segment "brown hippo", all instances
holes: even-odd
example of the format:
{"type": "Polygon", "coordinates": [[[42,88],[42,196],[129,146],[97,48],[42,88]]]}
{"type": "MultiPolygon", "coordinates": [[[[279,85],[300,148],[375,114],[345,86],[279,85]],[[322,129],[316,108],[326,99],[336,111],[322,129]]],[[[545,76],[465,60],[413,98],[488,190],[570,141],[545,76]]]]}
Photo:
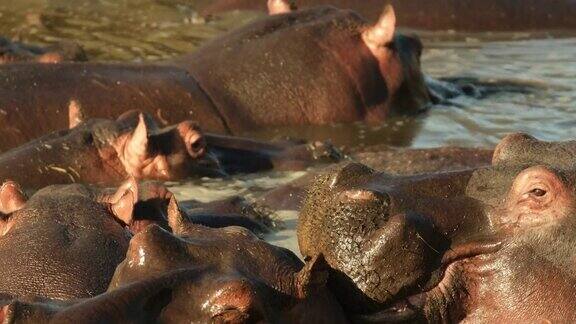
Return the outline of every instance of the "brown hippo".
{"type": "Polygon", "coordinates": [[[576,320],[576,313],[573,302],[576,297],[576,233],[574,143],[542,143],[526,135],[513,135],[504,139],[494,152],[494,165],[478,169],[412,176],[393,176],[375,171],[359,164],[350,164],[337,171],[320,176],[312,187],[300,217],[298,235],[301,252],[308,261],[324,260],[333,270],[330,274],[329,286],[351,317],[361,322],[550,322],[572,322],[576,320]]]}
{"type": "Polygon", "coordinates": [[[413,114],[426,108],[431,100],[420,69],[421,42],[416,38],[394,33],[395,15],[389,7],[376,25],[370,25],[356,13],[329,7],[318,8],[265,17],[213,40],[193,53],[161,65],[135,64],[64,63],[58,64],[11,64],[0,67],[0,134],[3,138],[4,149],[16,146],[55,130],[67,128],[67,108],[71,102],[78,102],[91,117],[112,118],[128,110],[137,109],[152,114],[166,125],[192,118],[206,131],[231,134],[257,128],[285,125],[322,124],[358,121],[379,122],[389,114],[413,114]]]}
{"type": "Polygon", "coordinates": [[[41,47],[11,41],[3,37],[0,37],[0,64],[19,62],[59,63],[65,61],[86,61],[87,59],[85,52],[78,44],[71,42],[63,42],[43,48],[41,47]]]}
{"type": "MultiPolygon", "coordinates": [[[[576,2],[572,0],[429,0],[300,0],[293,1],[280,0],[270,0],[271,7],[281,9],[295,5],[302,8],[321,5],[332,5],[357,11],[368,19],[374,21],[378,18],[379,10],[384,3],[390,3],[397,9],[399,26],[421,29],[434,30],[495,31],[548,30],[563,30],[576,28],[576,21],[572,18],[576,13],[576,2]]],[[[200,10],[204,15],[239,9],[244,10],[266,10],[266,2],[259,0],[220,0],[201,3],[200,10]]]]}
{"type": "Polygon", "coordinates": [[[0,267],[0,294],[18,297],[27,295],[58,299],[68,299],[94,296],[105,291],[117,265],[121,262],[125,255],[131,234],[125,227],[133,222],[133,207],[137,200],[138,185],[132,180],[125,183],[114,194],[95,196],[94,192],[82,185],[51,186],[39,191],[27,200],[16,183],[9,181],[4,183],[0,189],[0,211],[2,215],[0,222],[0,254],[2,261],[0,267]]]}
{"type": "Polygon", "coordinates": [[[147,118],[142,114],[135,118],[122,116],[117,120],[93,119],[79,123],[77,110],[71,109],[71,124],[72,128],[51,133],[0,155],[0,178],[9,178],[15,180],[27,189],[37,189],[53,184],[62,184],[79,182],[114,186],[130,176],[140,180],[150,179],[167,180],[176,180],[185,178],[195,173],[214,172],[219,170],[217,163],[206,154],[206,143],[203,135],[196,124],[191,121],[185,121],[175,125],[163,128],[158,127],[152,118],[147,118]]]}
{"type": "MultiPolygon", "coordinates": [[[[71,185],[49,186],[37,192],[28,200],[19,185],[12,181],[5,182],[0,188],[0,256],[3,261],[0,267],[0,300],[27,296],[63,300],[91,297],[101,293],[106,289],[118,264],[124,259],[132,235],[141,232],[151,224],[170,230],[168,205],[172,200],[175,205],[175,198],[164,186],[151,182],[139,184],[133,179],[127,181],[115,191],[98,189],[77,184],[71,185]]],[[[246,202],[225,200],[217,203],[199,205],[188,213],[177,213],[181,221],[189,226],[200,217],[211,226],[218,227],[241,225],[247,228],[265,229],[263,220],[246,202]],[[215,219],[210,220],[207,215],[214,215],[215,219]]]]}
{"type": "MultiPolygon", "coordinates": [[[[359,162],[377,170],[396,175],[412,175],[426,173],[452,171],[488,166],[491,162],[493,150],[481,148],[446,147],[423,149],[399,148],[378,145],[354,150],[348,153],[348,157],[353,161],[359,162]]],[[[267,192],[256,201],[257,205],[265,206],[274,210],[299,210],[305,197],[310,184],[320,173],[329,170],[335,170],[344,164],[325,167],[325,169],[316,169],[301,177],[296,179],[289,183],[267,192]]]]}
{"type": "Polygon", "coordinates": [[[174,199],[168,211],[168,218],[173,234],[153,225],[135,236],[131,241],[126,258],[118,267],[110,285],[109,293],[128,284],[145,280],[179,269],[197,269],[201,274],[173,288],[159,321],[174,323],[204,322],[249,323],[261,322],[312,323],[346,323],[346,318],[338,305],[323,286],[323,269],[314,265],[303,268],[300,260],[290,251],[267,244],[242,228],[232,227],[221,229],[212,229],[189,223],[181,214],[174,199]]]}
{"type": "Polygon", "coordinates": [[[126,112],[116,120],[100,119],[83,120],[82,112],[75,101],[70,106],[70,129],[53,132],[0,155],[0,178],[11,178],[27,189],[38,189],[52,184],[85,183],[104,185],[114,185],[131,176],[138,180],[154,180],[175,181],[194,176],[214,176],[270,170],[302,170],[316,163],[340,161],[342,155],[329,143],[316,142],[311,144],[293,141],[270,143],[256,141],[244,138],[203,133],[193,121],[184,121],[172,126],[161,128],[152,116],[134,111],[126,112]]]}
{"type": "Polygon", "coordinates": [[[176,236],[153,225],[132,238],[126,259],[118,269],[108,292],[92,298],[65,302],[29,298],[2,302],[0,310],[0,322],[18,324],[35,323],[347,323],[340,306],[323,286],[324,270],[316,267],[306,267],[289,251],[269,245],[246,232],[233,228],[213,230],[200,226],[190,228],[176,236]]]}

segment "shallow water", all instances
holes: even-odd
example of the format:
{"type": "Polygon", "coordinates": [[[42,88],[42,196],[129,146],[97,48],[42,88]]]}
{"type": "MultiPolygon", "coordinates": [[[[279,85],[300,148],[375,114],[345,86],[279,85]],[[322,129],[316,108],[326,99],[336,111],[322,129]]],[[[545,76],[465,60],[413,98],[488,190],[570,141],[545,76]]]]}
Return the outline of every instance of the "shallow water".
{"type": "MultiPolygon", "coordinates": [[[[424,72],[433,77],[469,77],[495,85],[504,84],[526,90],[497,93],[485,98],[458,97],[449,104],[437,106],[430,112],[416,118],[397,118],[377,127],[359,124],[277,129],[248,135],[264,138],[288,136],[316,139],[331,139],[335,143],[349,147],[384,143],[397,146],[430,147],[443,145],[488,146],[495,144],[504,134],[515,131],[526,131],[542,139],[551,140],[572,139],[576,137],[576,117],[573,104],[576,100],[576,38],[565,37],[556,39],[540,35],[535,39],[528,33],[466,35],[451,33],[423,34],[426,49],[423,58],[424,72]]],[[[108,61],[138,61],[162,59],[192,51],[205,41],[261,15],[248,12],[237,12],[207,19],[196,15],[193,5],[166,5],[150,0],[4,0],[0,5],[0,34],[32,43],[47,44],[62,40],[75,40],[86,49],[91,60],[108,61]]],[[[171,186],[181,200],[195,199],[205,201],[217,199],[237,194],[255,197],[262,192],[294,178],[302,173],[268,173],[227,180],[196,180],[171,186]]],[[[274,242],[295,249],[294,229],[296,222],[296,214],[280,212],[279,216],[285,219],[285,229],[268,237],[274,242]]]]}

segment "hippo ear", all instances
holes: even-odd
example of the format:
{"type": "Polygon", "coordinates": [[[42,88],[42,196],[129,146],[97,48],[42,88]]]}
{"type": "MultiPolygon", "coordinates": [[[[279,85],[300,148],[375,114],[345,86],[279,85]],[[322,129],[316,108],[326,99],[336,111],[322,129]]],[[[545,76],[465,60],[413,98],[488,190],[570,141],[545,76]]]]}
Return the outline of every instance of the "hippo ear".
{"type": "Polygon", "coordinates": [[[298,292],[300,298],[304,298],[325,286],[328,280],[330,267],[324,258],[323,254],[319,254],[308,261],[302,270],[297,275],[297,280],[296,278],[298,292]]]}
{"type": "Polygon", "coordinates": [[[27,199],[20,186],[14,181],[9,180],[4,182],[0,188],[0,212],[4,214],[9,214],[14,212],[22,208],[26,204],[27,199]]]}
{"type": "Polygon", "coordinates": [[[84,112],[81,105],[79,101],[72,99],[69,104],[69,127],[70,129],[75,127],[85,121],[85,119],[84,112]]]}
{"type": "Polygon", "coordinates": [[[138,183],[134,178],[130,178],[130,179],[123,183],[116,192],[108,199],[110,204],[112,213],[121,221],[126,225],[130,225],[134,220],[133,214],[135,205],[138,201],[138,183]]]}
{"type": "Polygon", "coordinates": [[[176,199],[174,195],[171,196],[168,206],[167,215],[169,227],[171,228],[173,234],[180,235],[184,233],[186,229],[188,221],[182,213],[179,207],[176,199]]]}
{"type": "Polygon", "coordinates": [[[540,141],[532,136],[524,133],[514,133],[506,136],[499,142],[494,151],[492,161],[492,165],[497,165],[505,163],[505,162],[517,160],[520,155],[525,152],[527,147],[533,146],[540,141]]]}
{"type": "Polygon", "coordinates": [[[362,34],[363,40],[369,49],[374,53],[378,51],[381,48],[393,41],[394,33],[395,33],[396,17],[395,12],[391,4],[385,6],[384,10],[376,24],[366,29],[362,34]]]}
{"type": "Polygon", "coordinates": [[[126,154],[131,158],[141,158],[147,156],[148,150],[148,127],[145,121],[144,115],[140,112],[138,124],[132,133],[126,145],[126,154]]]}
{"type": "Polygon", "coordinates": [[[289,13],[293,10],[293,7],[288,0],[268,0],[267,4],[268,10],[269,15],[273,15],[289,13]]]}

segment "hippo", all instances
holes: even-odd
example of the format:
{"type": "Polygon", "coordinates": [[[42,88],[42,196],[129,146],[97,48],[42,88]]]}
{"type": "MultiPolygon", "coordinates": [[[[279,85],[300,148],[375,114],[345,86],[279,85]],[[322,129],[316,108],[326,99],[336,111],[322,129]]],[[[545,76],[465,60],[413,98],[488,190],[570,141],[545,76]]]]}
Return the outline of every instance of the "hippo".
{"type": "Polygon", "coordinates": [[[0,64],[4,64],[16,62],[28,62],[51,63],[57,63],[65,61],[87,61],[87,56],[83,49],[77,43],[71,42],[60,42],[44,48],[18,42],[14,42],[0,36],[0,64]]]}
{"type": "Polygon", "coordinates": [[[0,67],[0,131],[6,146],[15,147],[52,131],[67,128],[67,106],[76,101],[93,118],[113,118],[126,111],[136,109],[150,113],[166,125],[189,119],[197,121],[205,131],[219,134],[236,135],[249,130],[284,125],[312,125],[361,121],[378,123],[392,114],[417,114],[430,106],[429,94],[420,68],[421,42],[417,37],[395,33],[395,14],[389,6],[376,24],[369,24],[356,13],[328,6],[267,16],[210,41],[193,53],[168,61],[149,64],[64,63],[47,65],[33,63],[4,65],[0,67]]]}
{"type": "MultiPolygon", "coordinates": [[[[132,177],[116,189],[105,189],[79,184],[47,186],[28,198],[18,183],[8,180],[0,188],[0,255],[4,261],[0,269],[3,275],[0,279],[0,300],[16,298],[51,299],[68,301],[80,298],[89,298],[105,292],[116,268],[125,257],[131,238],[152,225],[171,231],[169,219],[171,203],[176,204],[174,195],[162,185],[156,182],[138,182],[132,177]]],[[[265,216],[252,209],[249,203],[238,198],[197,205],[189,211],[179,211],[180,222],[192,226],[199,218],[212,227],[245,226],[245,231],[254,230],[267,231],[265,216]],[[209,214],[216,219],[209,220],[209,214]]]]}
{"type": "Polygon", "coordinates": [[[396,175],[410,175],[472,169],[491,165],[493,149],[481,148],[445,147],[421,149],[403,148],[397,148],[379,145],[362,148],[357,148],[345,153],[348,158],[348,162],[343,162],[322,168],[317,168],[303,176],[294,180],[287,184],[274,189],[265,193],[256,200],[256,204],[275,210],[289,210],[296,211],[300,209],[307,193],[308,188],[316,176],[323,172],[336,169],[351,161],[362,163],[377,170],[396,175]]]}
{"type": "MultiPolygon", "coordinates": [[[[399,26],[427,30],[451,30],[481,32],[486,31],[560,30],[576,29],[576,22],[572,18],[576,13],[576,3],[571,0],[558,0],[554,1],[538,0],[387,0],[304,0],[290,1],[272,0],[268,2],[275,8],[298,7],[302,8],[323,5],[332,5],[357,11],[371,21],[377,21],[379,10],[384,3],[390,3],[397,9],[399,26]]],[[[266,10],[266,4],[259,0],[220,0],[216,1],[201,2],[198,8],[202,14],[207,15],[215,14],[231,10],[266,10]]],[[[189,2],[189,0],[175,0],[179,2],[189,2]]]]}
{"type": "Polygon", "coordinates": [[[324,269],[316,267],[305,267],[291,252],[268,244],[237,228],[232,228],[214,230],[199,226],[188,227],[183,233],[178,226],[178,236],[151,224],[147,229],[133,237],[125,260],[118,269],[108,291],[96,297],[67,301],[62,301],[33,298],[5,299],[0,305],[0,319],[4,323],[145,323],[198,323],[202,322],[227,323],[254,323],[258,322],[289,323],[348,323],[340,306],[323,286],[324,269]]]}
{"type": "Polygon", "coordinates": [[[117,265],[124,259],[131,235],[126,227],[133,222],[133,211],[138,195],[138,185],[133,179],[125,182],[115,193],[108,195],[95,195],[95,192],[83,185],[50,186],[39,191],[27,200],[19,185],[12,181],[7,181],[0,187],[0,210],[2,217],[0,224],[0,254],[3,261],[0,268],[0,294],[10,296],[14,298],[30,296],[63,300],[96,296],[106,290],[117,265]]]}
{"type": "Polygon", "coordinates": [[[38,189],[52,184],[87,183],[102,185],[116,185],[130,176],[138,180],[153,180],[174,181],[196,176],[221,176],[270,170],[301,170],[315,164],[338,162],[342,159],[342,154],[328,142],[307,143],[299,141],[261,142],[244,138],[203,133],[195,122],[188,120],[163,128],[151,115],[135,111],[128,111],[115,120],[101,119],[86,119],[77,101],[69,106],[69,129],[53,132],[0,155],[0,178],[11,178],[27,189],[38,189]]]}
{"type": "Polygon", "coordinates": [[[184,121],[168,127],[160,128],[153,119],[142,114],[137,117],[122,115],[118,120],[92,119],[82,122],[80,111],[73,102],[70,112],[70,124],[71,128],[51,133],[0,155],[0,178],[9,178],[16,181],[26,189],[39,189],[51,184],[86,183],[102,185],[116,185],[131,176],[138,180],[156,179],[161,180],[179,180],[195,174],[212,173],[219,171],[218,163],[206,153],[206,144],[203,134],[193,121],[184,121]]]}
{"type": "Polygon", "coordinates": [[[266,243],[244,229],[237,227],[214,229],[191,223],[181,214],[176,201],[172,199],[168,213],[168,219],[172,233],[153,224],[132,238],[125,260],[118,266],[109,288],[109,293],[130,284],[150,279],[174,270],[195,269],[201,274],[173,288],[160,317],[161,322],[223,322],[246,323],[251,322],[328,323],[343,323],[348,322],[339,305],[323,286],[324,269],[313,264],[304,268],[302,263],[292,252],[266,243]]]}
{"type": "Polygon", "coordinates": [[[573,322],[576,318],[573,301],[576,296],[576,277],[574,272],[576,244],[574,142],[546,143],[525,134],[515,134],[504,138],[495,150],[492,165],[473,169],[408,176],[395,176],[375,171],[359,163],[352,163],[318,177],[312,186],[301,213],[298,228],[298,239],[301,252],[308,262],[325,262],[331,269],[327,284],[353,320],[360,322],[573,322]]]}

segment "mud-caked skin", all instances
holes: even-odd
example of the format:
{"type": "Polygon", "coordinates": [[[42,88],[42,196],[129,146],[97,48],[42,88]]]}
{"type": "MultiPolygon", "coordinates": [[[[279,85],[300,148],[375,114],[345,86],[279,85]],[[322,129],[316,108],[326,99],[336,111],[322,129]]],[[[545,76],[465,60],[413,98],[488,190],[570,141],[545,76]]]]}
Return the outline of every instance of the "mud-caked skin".
{"type": "Polygon", "coordinates": [[[576,319],[572,301],[576,296],[574,267],[576,240],[575,180],[576,172],[569,160],[574,159],[572,142],[544,143],[522,133],[506,137],[496,148],[493,166],[469,170],[413,176],[393,176],[377,172],[359,164],[350,164],[336,171],[320,176],[312,187],[301,214],[298,235],[301,252],[308,259],[323,257],[333,270],[330,275],[329,286],[351,316],[361,321],[389,322],[404,321],[453,322],[570,322],[576,319]]]}
{"type": "Polygon", "coordinates": [[[70,42],[64,42],[43,48],[39,47],[12,41],[0,36],[0,64],[19,62],[59,63],[65,61],[86,61],[87,59],[85,52],[78,44],[70,42]]]}
{"type": "Polygon", "coordinates": [[[124,116],[117,120],[93,119],[75,124],[75,115],[71,113],[72,128],[51,133],[0,155],[0,178],[14,180],[27,189],[38,189],[51,184],[84,183],[107,185],[116,185],[130,176],[140,180],[154,179],[163,180],[176,180],[199,174],[208,174],[217,172],[219,168],[215,160],[210,158],[206,152],[206,145],[203,134],[195,123],[187,121],[161,129],[151,117],[137,114],[131,117],[124,116]]]}
{"type": "MultiPolygon", "coordinates": [[[[558,0],[554,1],[540,0],[391,0],[387,1],[379,0],[314,0],[278,1],[274,0],[269,2],[285,2],[303,8],[321,5],[333,5],[340,8],[352,9],[363,15],[370,20],[376,20],[383,4],[388,3],[394,5],[397,10],[399,19],[399,26],[433,30],[495,31],[560,29],[576,29],[576,22],[572,18],[576,12],[576,3],[571,0],[558,0]]],[[[230,10],[266,10],[266,2],[259,0],[219,0],[199,3],[201,12],[205,14],[212,14],[230,10]]],[[[189,2],[189,0],[160,0],[171,2],[189,2]]]]}
{"type": "Polygon", "coordinates": [[[39,191],[27,200],[17,183],[9,181],[4,183],[0,189],[0,211],[2,215],[0,222],[0,256],[3,261],[0,266],[0,293],[14,297],[33,296],[63,300],[84,297],[92,297],[105,291],[117,265],[123,260],[131,235],[127,227],[131,223],[133,207],[137,199],[137,184],[133,181],[127,181],[112,195],[97,195],[86,187],[80,185],[52,186],[39,191]]]}

